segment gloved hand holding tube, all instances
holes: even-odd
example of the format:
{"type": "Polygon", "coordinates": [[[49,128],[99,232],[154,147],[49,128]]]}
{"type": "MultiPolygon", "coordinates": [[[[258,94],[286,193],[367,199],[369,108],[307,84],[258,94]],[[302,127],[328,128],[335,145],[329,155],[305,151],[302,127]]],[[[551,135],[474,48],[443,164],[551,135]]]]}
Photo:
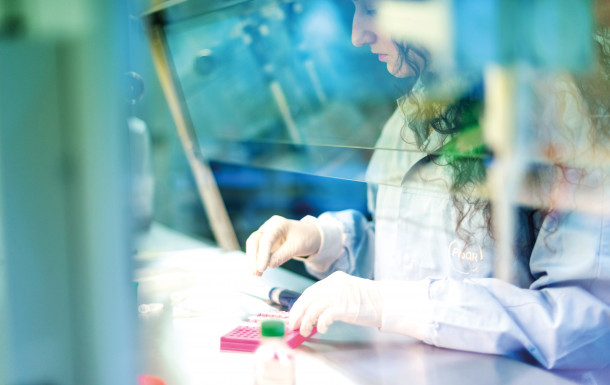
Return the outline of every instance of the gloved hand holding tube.
{"type": "Polygon", "coordinates": [[[290,327],[294,329],[300,328],[300,335],[309,336],[316,325],[319,333],[325,333],[334,321],[341,321],[366,326],[381,327],[382,317],[382,296],[380,283],[372,280],[357,277],[338,271],[306,289],[291,309],[289,317],[290,327]]]}
{"type": "Polygon", "coordinates": [[[307,216],[299,221],[289,219],[279,216],[273,216],[266,222],[255,232],[250,235],[246,242],[246,254],[253,263],[253,274],[260,276],[269,267],[273,268],[277,267],[292,258],[299,257],[306,257],[317,253],[320,248],[322,237],[320,230],[314,223],[315,218],[307,216]]]}

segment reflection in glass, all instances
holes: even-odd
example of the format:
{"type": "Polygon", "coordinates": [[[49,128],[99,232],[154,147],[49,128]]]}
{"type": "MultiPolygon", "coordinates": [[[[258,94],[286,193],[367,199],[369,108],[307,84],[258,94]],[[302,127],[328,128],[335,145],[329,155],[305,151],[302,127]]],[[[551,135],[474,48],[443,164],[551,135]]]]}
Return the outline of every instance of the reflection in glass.
{"type": "Polygon", "coordinates": [[[363,179],[365,168],[381,128],[396,106],[396,101],[406,86],[393,79],[368,51],[356,49],[351,43],[350,4],[346,2],[310,1],[306,2],[272,2],[259,8],[241,7],[209,13],[169,25],[166,31],[174,65],[198,139],[208,159],[359,180],[363,179]]]}

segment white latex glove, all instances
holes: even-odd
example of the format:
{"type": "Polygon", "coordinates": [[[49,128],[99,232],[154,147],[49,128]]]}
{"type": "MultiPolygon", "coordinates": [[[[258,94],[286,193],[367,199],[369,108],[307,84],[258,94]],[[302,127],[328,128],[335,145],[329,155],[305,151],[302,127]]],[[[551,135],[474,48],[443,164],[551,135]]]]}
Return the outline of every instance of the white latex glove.
{"type": "Polygon", "coordinates": [[[320,247],[322,237],[320,231],[316,225],[307,217],[299,221],[287,219],[280,216],[273,216],[246,240],[246,254],[254,264],[253,273],[256,275],[261,275],[267,267],[276,268],[288,260],[295,257],[306,257],[317,253],[320,247]]]}
{"type": "Polygon", "coordinates": [[[300,335],[309,336],[316,325],[318,332],[325,333],[334,321],[341,321],[360,325],[381,327],[382,313],[382,297],[379,283],[371,280],[355,277],[342,272],[336,272],[306,289],[291,309],[289,316],[290,325],[293,329],[300,328],[300,335]]]}

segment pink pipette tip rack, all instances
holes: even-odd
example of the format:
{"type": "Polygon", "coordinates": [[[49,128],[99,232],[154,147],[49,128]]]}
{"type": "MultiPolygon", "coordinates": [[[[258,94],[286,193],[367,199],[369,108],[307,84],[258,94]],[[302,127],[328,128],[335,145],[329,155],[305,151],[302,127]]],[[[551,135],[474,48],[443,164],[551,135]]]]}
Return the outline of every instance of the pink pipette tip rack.
{"type": "Polygon", "coordinates": [[[297,347],[317,332],[316,327],[308,337],[303,337],[298,330],[288,330],[288,312],[282,311],[273,311],[269,312],[259,313],[258,315],[249,317],[248,320],[243,322],[235,328],[220,338],[220,351],[254,352],[260,344],[260,324],[263,320],[272,318],[284,321],[286,325],[285,337],[284,338],[287,345],[293,349],[297,347]]]}

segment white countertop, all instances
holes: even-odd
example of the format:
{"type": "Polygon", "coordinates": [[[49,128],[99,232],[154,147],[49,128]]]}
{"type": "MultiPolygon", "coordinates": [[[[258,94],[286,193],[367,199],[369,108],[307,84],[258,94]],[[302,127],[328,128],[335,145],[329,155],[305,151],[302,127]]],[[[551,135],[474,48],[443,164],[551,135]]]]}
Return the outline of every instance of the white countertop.
{"type": "MultiPolygon", "coordinates": [[[[248,316],[272,309],[265,301],[248,294],[264,293],[269,286],[279,286],[302,292],[313,281],[281,268],[266,271],[261,278],[252,276],[246,256],[241,252],[225,252],[212,245],[190,239],[161,226],[154,225],[148,237],[140,242],[135,278],[138,282],[138,304],[149,305],[149,312],[139,314],[141,374],[155,375],[165,379],[169,385],[224,384],[251,384],[253,379],[252,353],[220,352],[220,337],[231,330],[248,316]]],[[[327,335],[316,334],[295,350],[297,385],[312,384],[423,384],[599,384],[610,383],[610,370],[603,372],[553,372],[503,357],[469,353],[432,347],[405,336],[380,332],[376,329],[341,323],[331,325],[327,335]]]]}

